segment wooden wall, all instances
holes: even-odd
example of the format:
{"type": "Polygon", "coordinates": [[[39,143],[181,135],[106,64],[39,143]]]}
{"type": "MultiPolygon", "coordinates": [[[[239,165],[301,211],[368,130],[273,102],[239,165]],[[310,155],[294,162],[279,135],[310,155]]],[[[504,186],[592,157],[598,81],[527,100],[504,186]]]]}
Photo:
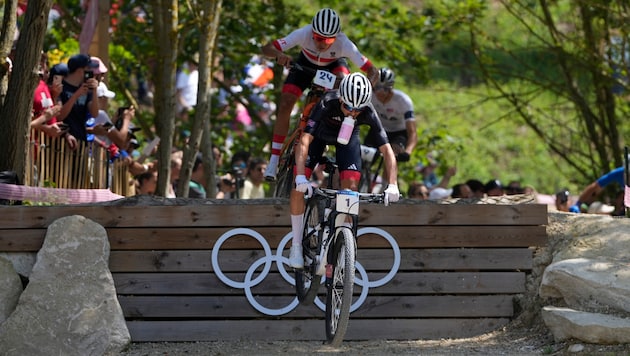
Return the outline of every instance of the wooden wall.
{"type": "MultiPolygon", "coordinates": [[[[110,267],[133,341],[192,341],[228,339],[278,339],[321,340],[325,338],[323,311],[315,305],[297,305],[286,258],[276,256],[276,247],[291,242],[287,201],[267,199],[252,201],[247,205],[234,201],[207,201],[202,205],[154,206],[94,206],[0,207],[0,252],[39,251],[48,225],[61,216],[83,215],[105,226],[111,244],[110,267]],[[260,241],[267,243],[270,248],[266,253],[260,241]],[[247,289],[243,283],[246,279],[251,282],[247,289]]],[[[357,260],[362,266],[369,285],[355,285],[356,300],[363,294],[363,303],[357,302],[346,336],[347,340],[376,339],[430,339],[474,336],[496,329],[508,323],[514,315],[513,297],[524,291],[526,275],[532,270],[532,247],[546,245],[547,207],[535,204],[503,205],[466,204],[434,204],[405,201],[389,207],[362,204],[360,227],[376,227],[393,236],[395,248],[384,238],[371,231],[359,236],[357,260]],[[400,267],[393,271],[396,247],[400,253],[400,267]]],[[[289,255],[286,247],[281,255],[289,255]]]]}

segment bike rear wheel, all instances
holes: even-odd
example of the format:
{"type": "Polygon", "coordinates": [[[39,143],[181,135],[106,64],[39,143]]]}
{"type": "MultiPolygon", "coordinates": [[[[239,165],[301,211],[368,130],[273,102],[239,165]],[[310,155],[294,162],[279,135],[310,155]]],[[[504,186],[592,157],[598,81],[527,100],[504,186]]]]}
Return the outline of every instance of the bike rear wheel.
{"type": "Polygon", "coordinates": [[[318,266],[317,259],[319,248],[320,247],[324,231],[320,223],[323,219],[324,209],[321,199],[313,198],[308,200],[304,216],[304,220],[303,239],[302,244],[304,260],[304,268],[295,270],[296,293],[299,301],[303,304],[307,305],[313,303],[315,297],[321,283],[321,276],[317,275],[316,272],[318,266]]]}
{"type": "Polygon", "coordinates": [[[332,281],[327,287],[326,310],[326,334],[328,343],[334,346],[339,346],[343,340],[347,329],[352,301],[355,272],[355,240],[351,229],[345,227],[338,230],[333,252],[333,262],[332,281]]]}

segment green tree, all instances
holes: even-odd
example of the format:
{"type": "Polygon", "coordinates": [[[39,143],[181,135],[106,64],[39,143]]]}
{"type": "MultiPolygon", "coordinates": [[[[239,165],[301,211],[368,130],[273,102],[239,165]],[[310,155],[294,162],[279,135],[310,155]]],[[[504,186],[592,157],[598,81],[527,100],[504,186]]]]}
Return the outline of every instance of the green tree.
{"type": "Polygon", "coordinates": [[[499,13],[489,11],[486,18],[476,18],[472,21],[462,18],[468,24],[471,54],[476,58],[476,71],[480,80],[490,87],[498,100],[508,104],[506,116],[517,122],[523,122],[546,144],[549,152],[570,166],[580,181],[588,182],[614,167],[622,166],[623,135],[630,133],[620,125],[629,108],[627,99],[628,57],[628,41],[630,9],[625,1],[530,1],[497,1],[501,6],[499,13]],[[499,29],[509,29],[505,33],[499,29]]]}

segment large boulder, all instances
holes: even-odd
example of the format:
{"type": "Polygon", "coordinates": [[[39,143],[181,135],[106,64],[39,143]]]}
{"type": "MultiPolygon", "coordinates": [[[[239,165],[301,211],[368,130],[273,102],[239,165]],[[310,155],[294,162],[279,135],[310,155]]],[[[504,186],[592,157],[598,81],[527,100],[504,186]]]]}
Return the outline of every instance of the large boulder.
{"type": "Polygon", "coordinates": [[[18,302],[19,297],[23,290],[21,280],[14,268],[11,262],[4,258],[0,257],[0,286],[2,286],[0,289],[0,325],[4,322],[14,310],[18,302]]]}
{"type": "Polygon", "coordinates": [[[131,340],[122,311],[117,299],[112,276],[108,268],[110,248],[105,229],[94,222],[81,216],[71,216],[58,219],[49,226],[44,243],[37,255],[37,259],[30,276],[29,282],[19,299],[17,307],[4,324],[0,325],[0,350],[4,350],[4,355],[116,355],[129,344],[131,340]]]}
{"type": "Polygon", "coordinates": [[[542,311],[543,321],[550,330],[556,340],[575,339],[590,343],[605,344],[630,343],[630,258],[627,253],[630,248],[630,219],[615,218],[600,215],[555,213],[549,215],[548,233],[550,249],[553,253],[551,263],[545,268],[539,290],[539,295],[545,305],[542,311]]]}

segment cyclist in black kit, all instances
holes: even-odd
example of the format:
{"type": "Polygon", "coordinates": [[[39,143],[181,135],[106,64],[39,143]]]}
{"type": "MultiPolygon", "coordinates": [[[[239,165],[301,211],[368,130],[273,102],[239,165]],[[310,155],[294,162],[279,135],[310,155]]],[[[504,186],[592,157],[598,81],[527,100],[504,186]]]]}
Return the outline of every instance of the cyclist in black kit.
{"type": "Polygon", "coordinates": [[[295,268],[303,268],[302,241],[304,205],[304,193],[312,193],[312,186],[309,178],[328,144],[336,146],[336,162],[339,168],[342,189],[358,190],[358,184],[361,174],[361,153],[359,131],[359,125],[369,125],[370,129],[380,133],[376,139],[377,146],[384,158],[385,165],[389,174],[387,178],[390,183],[384,192],[390,202],[397,202],[400,196],[397,184],[397,167],[395,154],[388,141],[387,136],[376,113],[370,104],[372,93],[372,85],[366,76],[360,73],[352,73],[342,79],[338,91],[329,91],[312,111],[295,151],[296,164],[294,170],[296,187],[290,194],[290,209],[293,237],[293,242],[290,252],[290,265],[295,268]],[[342,123],[351,126],[349,137],[341,137],[342,123]]]}

